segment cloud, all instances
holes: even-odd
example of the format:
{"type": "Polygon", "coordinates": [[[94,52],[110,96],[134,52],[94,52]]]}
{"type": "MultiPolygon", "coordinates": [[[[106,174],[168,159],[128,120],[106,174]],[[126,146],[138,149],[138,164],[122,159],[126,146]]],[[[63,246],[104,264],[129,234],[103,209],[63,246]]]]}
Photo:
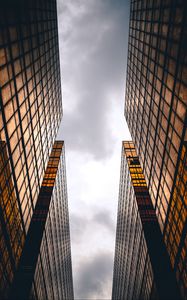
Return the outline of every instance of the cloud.
{"type": "MultiPolygon", "coordinates": [[[[94,159],[99,160],[106,159],[111,156],[111,147],[115,142],[115,136],[112,134],[110,120],[110,112],[112,111],[113,101],[112,97],[115,90],[120,91],[124,89],[125,59],[126,55],[124,33],[124,20],[127,16],[128,12],[119,5],[120,1],[115,4],[110,1],[68,1],[60,2],[59,9],[59,15],[63,14],[62,20],[59,24],[59,35],[62,46],[61,57],[63,98],[67,99],[64,103],[64,116],[60,132],[67,144],[71,144],[71,150],[77,151],[91,155],[94,159]]],[[[117,92],[115,101],[117,106],[122,102],[121,95],[117,92]]]]}
{"type": "Polygon", "coordinates": [[[114,234],[115,232],[115,225],[112,218],[111,217],[111,212],[107,210],[103,211],[103,210],[98,212],[94,215],[92,220],[99,225],[105,226],[104,227],[108,230],[109,230],[110,233],[114,234]]]}
{"type": "Polygon", "coordinates": [[[84,235],[87,229],[88,221],[85,215],[83,216],[81,216],[77,214],[72,214],[70,215],[71,225],[71,232],[72,232],[71,236],[71,240],[72,242],[77,244],[81,243],[84,235]]]}
{"type": "Polygon", "coordinates": [[[108,210],[104,210],[94,206],[90,206],[89,209],[87,207],[87,213],[85,212],[81,214],[79,213],[81,212],[74,213],[70,215],[71,225],[71,233],[72,231],[71,238],[72,242],[78,244],[82,243],[84,241],[85,243],[88,237],[92,236],[97,235],[97,231],[103,232],[103,235],[109,234],[110,235],[115,235],[115,225],[111,216],[111,212],[108,210]],[[94,231],[93,233],[93,229],[94,227],[94,231]],[[89,212],[91,211],[92,213],[89,212]]]}
{"type": "Polygon", "coordinates": [[[78,270],[79,274],[76,282],[75,283],[75,287],[76,299],[84,300],[97,299],[95,300],[104,299],[109,299],[107,294],[111,294],[111,279],[112,273],[111,271],[113,267],[113,254],[110,252],[101,252],[103,253],[98,253],[94,256],[90,258],[85,258],[80,261],[80,266],[78,270]]]}
{"type": "Polygon", "coordinates": [[[127,49],[129,1],[121,0],[58,0],[59,37],[60,47],[61,71],[64,115],[58,138],[65,140],[66,146],[68,194],[69,198],[74,283],[75,299],[87,300],[92,299],[111,299],[111,294],[114,248],[116,217],[116,209],[119,181],[121,142],[126,131],[123,116],[125,80],[125,73],[127,49]]]}

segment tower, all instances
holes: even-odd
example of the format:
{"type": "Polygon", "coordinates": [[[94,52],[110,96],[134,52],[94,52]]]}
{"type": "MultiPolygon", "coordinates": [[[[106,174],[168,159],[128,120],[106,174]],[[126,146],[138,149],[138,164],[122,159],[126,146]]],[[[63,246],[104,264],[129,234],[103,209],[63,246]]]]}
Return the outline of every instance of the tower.
{"type": "Polygon", "coordinates": [[[0,200],[0,246],[1,250],[0,265],[0,297],[4,299],[8,298],[22,259],[28,240],[32,241],[30,232],[32,228],[46,177],[50,174],[49,167],[53,154],[58,152],[59,162],[49,206],[46,215],[46,222],[39,239],[35,268],[32,272],[34,276],[30,296],[39,299],[50,298],[61,299],[73,299],[73,286],[71,264],[70,238],[65,171],[64,148],[63,142],[55,142],[56,137],[62,116],[60,73],[56,1],[52,0],[26,1],[21,0],[15,1],[9,0],[3,3],[0,13],[0,146],[1,150],[0,163],[0,175],[1,179],[0,200]]]}
{"type": "Polygon", "coordinates": [[[176,275],[177,282],[181,292],[181,295],[184,299],[186,292],[186,270],[187,228],[186,217],[187,213],[186,186],[186,155],[187,89],[187,83],[186,78],[187,70],[186,61],[187,55],[186,49],[187,27],[186,12],[187,10],[186,1],[131,1],[128,56],[126,89],[125,106],[125,115],[135,146],[156,213],[170,259],[171,265],[176,275]]]}
{"type": "Polygon", "coordinates": [[[116,235],[116,242],[114,266],[112,300],[123,299],[174,299],[180,299],[179,291],[176,282],[174,274],[171,268],[169,258],[162,236],[156,215],[148,190],[147,186],[133,142],[128,141],[122,143],[122,153],[121,170],[119,195],[118,212],[116,235]]]}

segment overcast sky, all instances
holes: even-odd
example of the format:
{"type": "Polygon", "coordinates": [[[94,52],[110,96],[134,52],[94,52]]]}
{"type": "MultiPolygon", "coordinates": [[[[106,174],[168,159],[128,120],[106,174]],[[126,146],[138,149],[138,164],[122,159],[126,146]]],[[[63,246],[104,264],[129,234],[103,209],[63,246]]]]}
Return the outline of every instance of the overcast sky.
{"type": "Polygon", "coordinates": [[[120,169],[121,153],[121,142],[130,138],[124,116],[125,77],[128,39],[129,1],[117,0],[58,0],[58,11],[59,33],[61,68],[63,103],[63,119],[58,138],[65,140],[66,150],[66,164],[70,218],[74,289],[75,299],[87,300],[92,299],[111,299],[113,263],[114,254],[120,169]]]}

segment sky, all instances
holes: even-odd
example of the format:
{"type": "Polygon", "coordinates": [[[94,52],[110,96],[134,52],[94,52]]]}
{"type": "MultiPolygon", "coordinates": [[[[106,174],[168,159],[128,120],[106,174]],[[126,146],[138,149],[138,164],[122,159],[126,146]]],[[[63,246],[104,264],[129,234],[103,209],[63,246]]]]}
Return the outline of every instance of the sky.
{"type": "Polygon", "coordinates": [[[66,165],[71,238],[72,261],[75,299],[85,300],[96,299],[111,299],[116,227],[122,141],[131,139],[124,117],[124,104],[129,18],[129,1],[121,0],[58,0],[58,18],[62,92],[63,112],[63,118],[59,132],[58,138],[65,140],[66,156],[66,165]]]}

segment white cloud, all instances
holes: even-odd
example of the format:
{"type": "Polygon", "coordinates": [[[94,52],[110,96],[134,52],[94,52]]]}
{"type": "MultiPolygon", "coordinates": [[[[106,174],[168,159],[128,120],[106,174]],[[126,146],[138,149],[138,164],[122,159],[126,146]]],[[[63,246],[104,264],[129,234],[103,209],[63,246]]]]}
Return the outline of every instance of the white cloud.
{"type": "Polygon", "coordinates": [[[80,260],[80,264],[76,271],[80,273],[75,286],[76,287],[77,299],[83,300],[96,299],[94,300],[103,299],[109,299],[107,294],[111,294],[111,282],[110,278],[112,274],[111,270],[113,266],[113,256],[112,252],[106,251],[105,252],[101,252],[92,257],[85,257],[80,260]]]}
{"type": "Polygon", "coordinates": [[[72,255],[75,286],[75,298],[82,296],[81,300],[89,295],[89,299],[96,299],[100,293],[100,299],[111,299],[113,257],[114,253],[115,232],[121,157],[121,140],[130,138],[124,119],[124,105],[125,73],[127,49],[128,23],[128,2],[120,0],[58,0],[59,16],[59,33],[60,43],[64,117],[58,137],[65,140],[66,148],[67,181],[68,185],[70,220],[72,243],[72,255]],[[102,256],[103,264],[99,263],[102,256]]]}

